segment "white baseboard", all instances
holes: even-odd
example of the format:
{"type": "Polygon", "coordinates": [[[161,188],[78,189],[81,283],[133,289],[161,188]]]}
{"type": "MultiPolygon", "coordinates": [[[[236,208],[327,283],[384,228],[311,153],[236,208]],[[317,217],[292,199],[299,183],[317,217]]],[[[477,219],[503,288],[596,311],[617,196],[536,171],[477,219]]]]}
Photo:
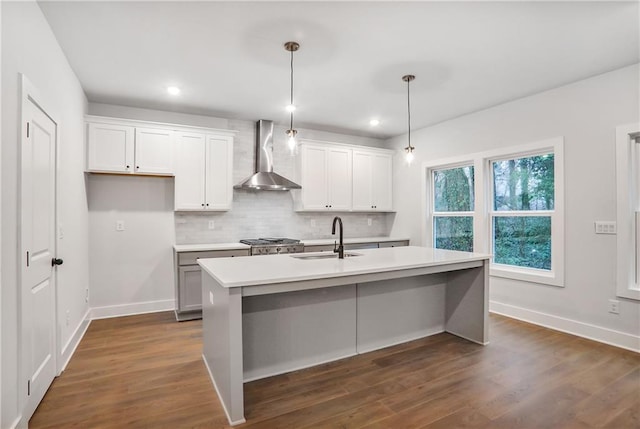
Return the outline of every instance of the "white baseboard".
{"type": "Polygon", "coordinates": [[[73,333],[70,338],[67,342],[62,348],[60,360],[62,363],[59,370],[58,375],[64,371],[76,349],[87,330],[91,322],[90,315],[92,309],[88,308],[81,322],[73,333]]]}
{"type": "Polygon", "coordinates": [[[640,353],[640,336],[638,336],[578,321],[548,314],[494,301],[490,301],[490,312],[538,325],[555,330],[571,334],[610,345],[640,353]]]}
{"type": "Polygon", "coordinates": [[[91,320],[99,319],[126,316],[140,314],[175,310],[175,302],[174,298],[169,300],[164,300],[143,302],[110,306],[96,307],[91,308],[91,320]]]}

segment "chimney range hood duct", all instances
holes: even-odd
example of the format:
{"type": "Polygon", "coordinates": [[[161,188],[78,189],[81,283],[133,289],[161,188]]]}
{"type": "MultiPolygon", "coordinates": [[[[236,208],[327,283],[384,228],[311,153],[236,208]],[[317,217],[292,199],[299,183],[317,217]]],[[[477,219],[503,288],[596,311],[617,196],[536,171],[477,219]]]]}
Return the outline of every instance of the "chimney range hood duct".
{"type": "Polygon", "coordinates": [[[272,121],[264,120],[259,120],[256,125],[255,173],[234,187],[235,189],[258,190],[287,191],[291,189],[300,189],[301,186],[273,172],[273,132],[274,126],[272,121]]]}

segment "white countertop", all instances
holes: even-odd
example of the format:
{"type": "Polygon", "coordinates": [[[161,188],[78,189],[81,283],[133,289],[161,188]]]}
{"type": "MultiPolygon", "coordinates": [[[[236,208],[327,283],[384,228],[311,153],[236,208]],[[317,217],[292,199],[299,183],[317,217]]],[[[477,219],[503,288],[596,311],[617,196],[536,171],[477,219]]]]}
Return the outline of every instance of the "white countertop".
{"type": "MultiPolygon", "coordinates": [[[[384,242],[399,241],[409,241],[409,238],[401,237],[367,237],[363,238],[343,238],[343,244],[370,243],[384,242]]],[[[337,238],[337,235],[336,238],[319,239],[305,240],[301,240],[306,246],[321,245],[333,245],[337,238]]]]}
{"type": "Polygon", "coordinates": [[[222,286],[226,288],[272,284],[377,273],[484,260],[490,258],[489,254],[462,252],[414,246],[403,247],[355,250],[347,253],[356,253],[360,255],[343,259],[299,259],[293,256],[311,255],[315,253],[258,256],[245,258],[231,258],[199,259],[198,264],[222,286]]]}
{"type": "MultiPolygon", "coordinates": [[[[173,247],[177,253],[184,252],[206,251],[225,250],[237,250],[250,249],[249,245],[244,244],[237,242],[231,243],[218,243],[196,244],[192,244],[174,245],[173,247]]],[[[346,238],[343,240],[344,244],[367,243],[401,241],[409,241],[409,238],[399,237],[365,237],[363,238],[346,238]]],[[[300,242],[307,246],[320,245],[333,245],[335,240],[334,238],[324,239],[302,240],[300,242]]]]}
{"type": "Polygon", "coordinates": [[[251,246],[238,242],[233,243],[224,243],[202,244],[196,244],[174,245],[174,250],[179,253],[182,252],[210,251],[223,250],[240,250],[249,249],[251,246]]]}

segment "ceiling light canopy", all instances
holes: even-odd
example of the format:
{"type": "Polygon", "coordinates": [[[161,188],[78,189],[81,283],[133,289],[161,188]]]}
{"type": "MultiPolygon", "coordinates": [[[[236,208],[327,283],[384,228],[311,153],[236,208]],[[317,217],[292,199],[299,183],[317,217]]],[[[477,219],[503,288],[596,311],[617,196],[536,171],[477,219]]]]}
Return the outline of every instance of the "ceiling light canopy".
{"type": "Polygon", "coordinates": [[[296,139],[295,139],[297,132],[293,127],[294,112],[296,108],[294,102],[294,61],[293,63],[294,52],[298,50],[300,46],[298,42],[292,41],[284,43],[285,50],[290,52],[290,103],[287,107],[287,110],[290,114],[290,126],[286,133],[288,137],[288,146],[291,152],[294,153],[297,145],[296,139]]]}
{"type": "Polygon", "coordinates": [[[180,88],[179,88],[175,86],[170,86],[168,87],[167,88],[167,92],[171,95],[179,95],[181,91],[180,88]]]}
{"type": "Polygon", "coordinates": [[[410,97],[410,82],[415,79],[415,75],[405,75],[402,77],[402,81],[407,82],[407,100],[408,122],[408,146],[404,148],[405,152],[405,157],[407,164],[411,164],[414,159],[414,154],[413,152],[415,148],[411,144],[411,120],[410,97]]]}

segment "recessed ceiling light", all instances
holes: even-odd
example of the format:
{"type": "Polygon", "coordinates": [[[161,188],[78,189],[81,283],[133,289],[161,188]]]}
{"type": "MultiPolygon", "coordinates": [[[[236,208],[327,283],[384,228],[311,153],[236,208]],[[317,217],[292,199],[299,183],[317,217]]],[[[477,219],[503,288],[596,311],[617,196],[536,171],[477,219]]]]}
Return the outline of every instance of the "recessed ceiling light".
{"type": "Polygon", "coordinates": [[[180,94],[181,90],[178,87],[172,86],[168,87],[167,88],[167,92],[171,95],[176,95],[180,94]]]}
{"type": "Polygon", "coordinates": [[[372,126],[376,126],[380,124],[380,121],[377,119],[371,119],[370,121],[370,125],[372,126]]]}

